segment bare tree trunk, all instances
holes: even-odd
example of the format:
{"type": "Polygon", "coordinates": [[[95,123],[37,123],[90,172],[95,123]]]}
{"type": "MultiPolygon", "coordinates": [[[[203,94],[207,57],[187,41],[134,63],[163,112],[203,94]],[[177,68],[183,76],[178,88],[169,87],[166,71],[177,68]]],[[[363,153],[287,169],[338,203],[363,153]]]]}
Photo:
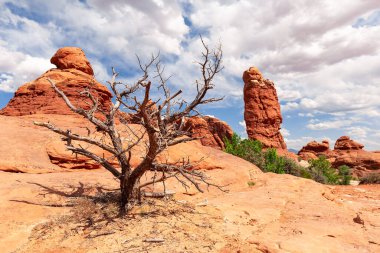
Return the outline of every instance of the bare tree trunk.
{"type": "Polygon", "coordinates": [[[133,202],[137,201],[141,204],[141,194],[139,184],[139,177],[133,176],[132,175],[128,178],[124,178],[123,180],[120,180],[121,197],[120,200],[120,214],[123,215],[127,212],[128,206],[131,202],[133,202]]]}
{"type": "Polygon", "coordinates": [[[205,104],[222,100],[224,98],[206,98],[207,92],[214,88],[213,77],[222,70],[222,53],[221,46],[211,51],[201,38],[204,49],[202,53],[202,61],[198,62],[202,75],[200,80],[196,80],[197,93],[193,100],[188,102],[181,98],[182,89],[172,94],[167,84],[168,78],[163,77],[163,71],[158,56],[153,56],[147,64],[142,64],[138,57],[138,63],[143,74],[141,78],[132,84],[125,84],[125,88],[120,92],[116,86],[122,83],[115,81],[118,74],[114,69],[112,79],[109,83],[117,101],[110,107],[108,111],[101,108],[98,99],[91,94],[90,90],[86,90],[82,93],[92,100],[92,107],[88,110],[74,106],[64,92],[59,89],[52,80],[48,79],[52,87],[62,98],[68,107],[74,112],[82,116],[95,126],[96,131],[85,136],[67,130],[61,129],[49,123],[34,122],[39,126],[45,127],[63,136],[68,150],[77,155],[83,155],[93,160],[112,173],[120,182],[120,213],[124,215],[135,202],[141,202],[140,188],[159,182],[163,182],[169,178],[176,178],[185,188],[189,188],[188,182],[196,187],[199,191],[203,192],[199,185],[201,183],[222,188],[207,181],[208,179],[202,172],[194,170],[189,159],[180,161],[174,164],[161,163],[156,160],[156,156],[168,148],[168,147],[198,139],[183,129],[184,118],[189,117],[194,113],[198,114],[196,107],[205,104]],[[138,131],[126,125],[130,132],[128,143],[121,137],[116,127],[115,120],[122,106],[125,112],[139,117],[143,129],[138,131]],[[132,149],[143,141],[147,150],[138,166],[131,166],[132,149]],[[151,87],[155,85],[149,78],[149,70],[153,64],[156,68],[154,79],[158,78],[159,80],[156,86],[163,97],[154,102],[150,94],[151,87]],[[88,148],[79,144],[83,143],[99,147],[112,157],[99,156],[88,148]],[[155,172],[154,176],[150,182],[144,182],[140,187],[140,179],[149,169],[155,172]],[[109,136],[109,141],[97,138],[97,131],[109,136]],[[110,158],[118,160],[118,167],[110,162],[110,158]],[[156,172],[162,173],[162,178],[156,179],[156,172]],[[100,113],[105,116],[105,120],[96,116],[100,113]]]}

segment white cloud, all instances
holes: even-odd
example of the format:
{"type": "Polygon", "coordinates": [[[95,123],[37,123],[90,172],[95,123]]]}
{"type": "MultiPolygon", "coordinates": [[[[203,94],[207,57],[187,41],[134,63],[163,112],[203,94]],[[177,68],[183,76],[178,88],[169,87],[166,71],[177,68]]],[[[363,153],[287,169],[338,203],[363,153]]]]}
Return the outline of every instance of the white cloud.
{"type": "Polygon", "coordinates": [[[240,126],[242,126],[245,130],[246,128],[246,124],[245,120],[241,121],[238,122],[240,126]]]}
{"type": "Polygon", "coordinates": [[[310,117],[311,118],[315,116],[311,113],[298,113],[298,116],[303,117],[310,117]]]}
{"type": "Polygon", "coordinates": [[[290,134],[289,130],[285,129],[286,128],[281,128],[280,131],[283,137],[287,137],[291,135],[290,134]]]}
{"type": "Polygon", "coordinates": [[[47,70],[55,66],[50,64],[49,60],[41,57],[34,57],[30,55],[19,52],[13,51],[9,51],[9,49],[2,45],[2,43],[0,40],[0,90],[11,92],[17,87],[26,82],[33,80],[39,76],[47,70]]]}
{"type": "Polygon", "coordinates": [[[367,137],[367,134],[369,130],[367,127],[360,127],[354,126],[356,127],[350,127],[346,128],[348,135],[354,138],[360,138],[362,139],[367,137]]]}
{"type": "Polygon", "coordinates": [[[324,121],[315,123],[311,123],[307,124],[306,128],[313,130],[319,130],[336,129],[343,128],[343,127],[351,125],[352,122],[348,120],[334,120],[330,121],[324,121]]]}
{"type": "Polygon", "coordinates": [[[281,110],[284,112],[292,110],[299,108],[299,104],[296,102],[288,102],[284,105],[281,105],[281,110]]]}
{"type": "MultiPolygon", "coordinates": [[[[48,60],[60,46],[82,46],[90,59],[98,79],[103,82],[109,79],[109,69],[111,65],[125,68],[128,75],[122,80],[131,80],[137,75],[135,52],[145,59],[152,53],[161,51],[161,55],[167,58],[167,74],[173,74],[172,85],[183,90],[186,96],[192,95],[194,82],[199,75],[198,66],[193,62],[200,57],[200,44],[196,34],[200,31],[208,43],[223,42],[225,71],[215,80],[217,89],[211,95],[226,96],[226,100],[216,106],[227,107],[242,103],[242,72],[252,65],[257,66],[265,76],[275,82],[286,120],[293,120],[297,114],[301,117],[315,117],[316,121],[306,124],[309,129],[318,130],[341,129],[364,136],[364,132],[352,129],[353,115],[359,116],[355,123],[374,129],[380,128],[380,26],[377,22],[380,8],[378,0],[354,0],[332,1],[327,0],[241,1],[220,0],[200,1],[151,0],[131,1],[114,0],[110,1],[88,0],[84,3],[76,0],[60,1],[0,1],[0,91],[15,91],[22,83],[32,80],[51,67],[48,60]],[[5,2],[24,9],[19,13],[9,9],[5,2]],[[332,120],[317,120],[322,116],[334,116],[332,120]],[[184,16],[191,24],[191,28],[185,24],[184,16]],[[192,6],[185,11],[183,5],[192,6]]],[[[367,130],[367,139],[374,133],[367,130]]],[[[300,133],[291,132],[293,137],[300,133]]]]}
{"type": "Polygon", "coordinates": [[[292,139],[288,138],[285,137],[284,139],[287,145],[287,147],[292,149],[299,150],[305,145],[309,142],[313,140],[314,140],[314,138],[309,136],[305,136],[305,137],[296,138],[292,139]]]}

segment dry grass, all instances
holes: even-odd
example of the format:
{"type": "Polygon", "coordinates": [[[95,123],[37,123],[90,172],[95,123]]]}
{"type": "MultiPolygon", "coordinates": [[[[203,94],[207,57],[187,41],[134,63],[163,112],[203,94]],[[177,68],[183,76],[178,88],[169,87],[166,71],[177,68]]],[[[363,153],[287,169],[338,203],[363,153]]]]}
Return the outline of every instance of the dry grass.
{"type": "Polygon", "coordinates": [[[72,202],[73,206],[67,215],[56,217],[45,223],[35,226],[31,235],[29,244],[21,252],[31,252],[37,249],[43,251],[41,247],[47,250],[54,250],[59,246],[67,249],[82,248],[86,252],[213,252],[225,245],[227,241],[236,243],[235,239],[223,237],[223,218],[218,210],[209,206],[196,206],[192,204],[172,199],[154,199],[144,198],[141,206],[136,206],[124,217],[118,216],[118,195],[112,192],[99,194],[91,198],[87,197],[77,198],[72,202]]]}

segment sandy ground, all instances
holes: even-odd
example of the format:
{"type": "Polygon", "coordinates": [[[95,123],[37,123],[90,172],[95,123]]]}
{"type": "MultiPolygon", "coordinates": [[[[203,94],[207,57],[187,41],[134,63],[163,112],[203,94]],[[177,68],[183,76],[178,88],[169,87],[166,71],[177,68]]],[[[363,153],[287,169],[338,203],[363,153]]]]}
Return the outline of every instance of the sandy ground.
{"type": "MultiPolygon", "coordinates": [[[[207,193],[185,194],[177,184],[170,181],[168,187],[177,192],[172,200],[158,200],[146,199],[143,205],[134,209],[128,217],[121,219],[113,215],[116,211],[116,207],[107,211],[110,217],[99,216],[88,210],[99,210],[99,206],[88,206],[90,196],[104,194],[117,187],[117,183],[105,170],[43,174],[28,174],[0,172],[0,252],[380,252],[380,189],[377,185],[367,186],[342,186],[336,187],[321,185],[311,181],[287,175],[263,174],[255,174],[249,180],[255,183],[253,187],[245,178],[229,186],[230,192],[224,193],[214,189],[207,193]],[[163,239],[163,242],[143,242],[150,239],[163,239]],[[90,222],[82,219],[92,215],[96,217],[90,222]]],[[[207,172],[215,178],[223,178],[226,174],[221,170],[207,172]]]]}

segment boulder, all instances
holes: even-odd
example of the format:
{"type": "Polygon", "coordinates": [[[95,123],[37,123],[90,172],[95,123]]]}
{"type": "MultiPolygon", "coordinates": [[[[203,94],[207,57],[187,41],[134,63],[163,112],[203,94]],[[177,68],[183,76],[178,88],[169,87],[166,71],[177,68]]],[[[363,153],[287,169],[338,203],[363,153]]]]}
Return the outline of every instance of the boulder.
{"type": "Polygon", "coordinates": [[[80,48],[66,47],[58,50],[56,54],[52,57],[51,62],[56,64],[57,68],[49,70],[35,80],[22,85],[17,91],[6,107],[0,110],[0,115],[13,116],[18,116],[34,114],[73,114],[62,99],[54,90],[48,80],[49,79],[56,83],[56,86],[64,92],[70,100],[74,106],[80,107],[84,109],[89,109],[92,104],[90,99],[83,91],[88,90],[98,101],[100,108],[108,110],[111,105],[111,100],[112,96],[110,92],[106,87],[95,80],[93,76],[93,72],[90,64],[86,58],[83,52],[80,48]]]}
{"type": "Polygon", "coordinates": [[[283,138],[280,132],[282,119],[277,93],[273,82],[267,79],[264,79],[258,68],[252,67],[243,73],[244,89],[244,98],[245,106],[244,117],[246,124],[247,133],[249,138],[261,141],[263,144],[264,148],[270,148],[285,149],[287,148],[283,138]]]}
{"type": "Polygon", "coordinates": [[[186,131],[191,132],[192,137],[196,137],[200,138],[201,145],[213,147],[219,149],[224,149],[225,145],[224,144],[224,138],[228,138],[228,139],[232,138],[233,132],[232,128],[225,122],[213,117],[205,116],[203,117],[195,116],[186,119],[184,127],[186,131]]]}
{"type": "Polygon", "coordinates": [[[360,144],[361,143],[356,142],[353,140],[351,140],[349,136],[343,136],[338,139],[337,140],[334,147],[335,150],[359,150],[363,149],[364,145],[360,144]]]}
{"type": "Polygon", "coordinates": [[[89,75],[93,76],[94,74],[93,70],[90,63],[87,59],[82,49],[74,47],[63,47],[65,48],[60,48],[50,60],[52,64],[56,65],[58,69],[76,69],[81,71],[89,75]]]}
{"type": "Polygon", "coordinates": [[[299,157],[304,160],[315,159],[320,155],[324,154],[325,155],[330,152],[329,146],[329,142],[326,140],[324,140],[320,143],[316,141],[311,141],[298,152],[299,157]]]}

